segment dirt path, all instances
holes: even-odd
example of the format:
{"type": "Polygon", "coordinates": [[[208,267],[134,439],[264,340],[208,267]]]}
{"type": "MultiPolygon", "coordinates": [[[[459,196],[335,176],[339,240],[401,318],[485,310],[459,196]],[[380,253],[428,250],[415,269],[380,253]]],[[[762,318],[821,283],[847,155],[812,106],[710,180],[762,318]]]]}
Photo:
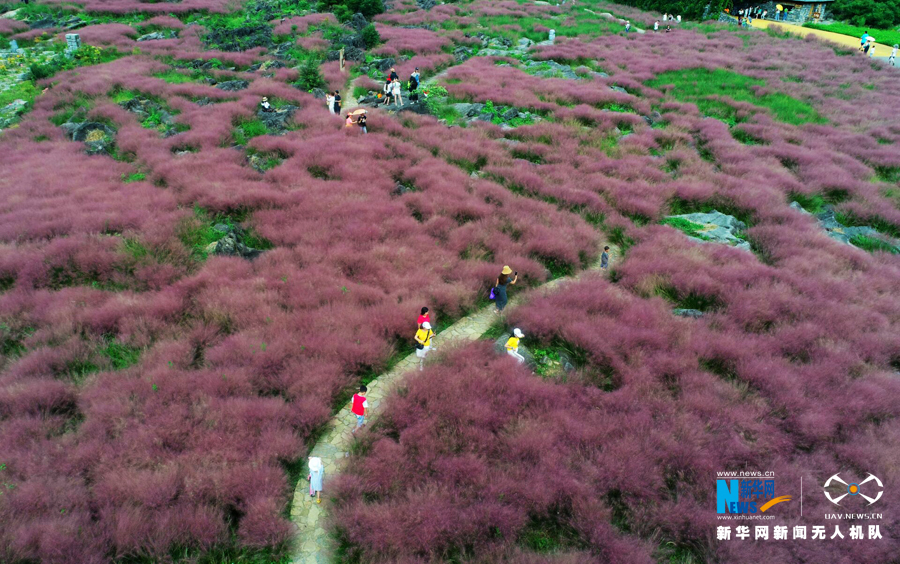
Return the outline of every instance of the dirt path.
{"type": "MultiPolygon", "coordinates": [[[[297,483],[291,508],[291,518],[298,528],[292,555],[294,564],[330,564],[333,560],[331,555],[333,548],[326,528],[325,509],[328,497],[323,495],[323,504],[316,504],[314,498],[309,496],[309,482],[304,477],[297,483]]],[[[348,402],[328,424],[324,433],[308,455],[322,458],[325,470],[324,486],[327,493],[328,484],[340,470],[341,461],[348,456],[353,437],[351,430],[355,427],[356,417],[350,411],[348,402]]],[[[492,310],[495,306],[491,305],[461,319],[434,337],[434,346],[437,351],[452,344],[461,344],[478,340],[491,326],[497,317],[492,310]]],[[[412,353],[399,362],[392,370],[383,374],[368,384],[369,422],[379,414],[382,402],[392,388],[405,374],[416,369],[418,362],[416,355],[412,353]]],[[[566,281],[576,279],[579,275],[555,279],[540,286],[539,290],[549,290],[566,281]]],[[[610,264],[616,264],[620,256],[618,248],[610,245],[610,264]]],[[[599,269],[599,257],[597,262],[581,273],[599,269]]],[[[521,300],[521,295],[510,300],[510,308],[521,300]]]]}
{"type": "MultiPolygon", "coordinates": [[[[783,22],[777,22],[768,20],[754,19],[752,25],[755,28],[764,29],[770,27],[779,27],[791,33],[805,37],[811,35],[849,48],[858,49],[860,45],[860,39],[856,37],[815,29],[807,28],[783,22]]],[[[880,56],[889,56],[892,47],[881,43],[876,43],[876,54],[880,56]]],[[[877,34],[874,35],[877,40],[877,34]]]]}

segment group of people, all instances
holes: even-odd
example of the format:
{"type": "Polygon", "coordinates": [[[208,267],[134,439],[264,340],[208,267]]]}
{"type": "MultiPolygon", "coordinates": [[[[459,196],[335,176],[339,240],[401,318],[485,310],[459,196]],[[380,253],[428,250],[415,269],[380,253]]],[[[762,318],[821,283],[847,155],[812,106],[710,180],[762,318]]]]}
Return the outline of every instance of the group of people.
{"type": "MultiPolygon", "coordinates": [[[[766,19],[768,12],[767,10],[757,6],[756,7],[752,7],[738,10],[737,16],[740,24],[745,17],[752,23],[752,18],[757,18],[766,19]]],[[[776,20],[778,19],[776,14],[776,20]]]]}
{"type": "MultiPolygon", "coordinates": [[[[392,100],[395,105],[400,106],[404,105],[401,94],[402,84],[395,67],[391,67],[383,88],[383,105],[389,105],[392,100]]],[[[418,102],[418,94],[417,90],[420,82],[420,73],[417,66],[407,81],[408,98],[413,103],[418,102]]]]}
{"type": "MultiPolygon", "coordinates": [[[[414,339],[420,371],[424,370],[424,363],[428,353],[432,350],[435,334],[431,322],[429,307],[422,307],[417,320],[417,328],[414,339]]],[[[512,270],[508,265],[504,265],[491,290],[491,297],[495,302],[495,313],[500,314],[508,304],[507,288],[518,281],[518,273],[512,270]]],[[[367,385],[361,385],[358,392],[353,395],[350,404],[351,413],[356,417],[356,425],[350,434],[354,434],[365,425],[368,416],[367,385]]],[[[321,496],[324,468],[321,458],[309,457],[309,468],[310,496],[317,498],[317,503],[321,503],[321,496]]],[[[519,351],[520,340],[526,337],[520,328],[516,327],[505,343],[505,349],[508,355],[514,358],[520,363],[524,363],[526,359],[519,351]]],[[[604,246],[600,267],[604,270],[608,269],[610,246],[604,246]]]]}
{"type": "MultiPolygon", "coordinates": [[[[658,32],[659,30],[659,21],[655,21],[654,23],[654,27],[653,28],[654,32],[658,32]]],[[[666,25],[666,27],[665,32],[668,33],[672,31],[671,25],[666,25]]]]}

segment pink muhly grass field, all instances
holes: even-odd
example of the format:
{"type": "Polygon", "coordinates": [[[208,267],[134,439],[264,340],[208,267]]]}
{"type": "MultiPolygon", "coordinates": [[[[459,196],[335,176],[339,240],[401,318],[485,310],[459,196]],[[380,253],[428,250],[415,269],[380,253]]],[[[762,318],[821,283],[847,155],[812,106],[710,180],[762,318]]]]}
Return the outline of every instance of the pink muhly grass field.
{"type": "MultiPolygon", "coordinates": [[[[553,16],[567,8],[502,1],[418,9],[408,0],[374,19],[384,42],[374,53],[393,56],[404,81],[415,67],[447,88],[451,100],[511,106],[541,118],[512,128],[488,121],[450,127],[431,116],[370,110],[367,136],[326,111],[323,102],[293,86],[298,70],[245,71],[272,56],[260,48],[234,53],[203,51],[198,27],[183,29],[177,39],[136,43],[136,29],[118,23],[82,27],[83,41],[141,53],[55,75],[18,126],[2,132],[0,168],[0,458],[0,561],[81,563],[140,558],[160,562],[177,550],[198,559],[220,548],[285,554],[294,529],[285,517],[309,442],[360,380],[380,373],[397,352],[409,352],[412,318],[426,304],[439,325],[480,308],[502,264],[511,264],[522,276],[512,292],[529,294],[507,321],[525,330],[527,348],[569,350],[577,367],[562,379],[540,379],[481,343],[450,351],[388,398],[383,420],[364,434],[346,474],[326,486],[338,505],[328,510],[345,549],[368,562],[420,562],[461,557],[488,562],[544,562],[539,550],[548,534],[564,562],[649,562],[681,557],[700,562],[888,561],[898,552],[896,534],[877,542],[794,545],[714,541],[713,473],[732,469],[774,470],[786,482],[822,483],[831,473],[866,468],[894,488],[900,402],[900,265],[895,254],[864,251],[827,238],[814,218],[789,207],[791,200],[832,205],[839,215],[892,233],[899,230],[894,78],[889,70],[815,42],[722,31],[570,38],[531,48],[530,57],[570,64],[584,76],[578,80],[534,77],[511,58],[476,57],[456,66],[451,46],[482,44],[465,26],[483,16],[553,16]],[[813,106],[824,120],[792,126],[755,101],[720,100],[734,120],[720,120],[646,82],[662,72],[719,67],[762,81],[757,95],[785,94],[813,106]],[[741,217],[752,251],[695,241],[660,221],[677,209],[714,209],[741,217]],[[198,240],[219,221],[238,221],[269,247],[257,260],[205,255],[198,240]],[[117,156],[88,156],[54,124],[71,114],[115,127],[117,156]],[[112,100],[126,91],[163,103],[187,129],[167,137],[112,100]],[[590,275],[546,295],[534,286],[593,264],[604,243],[617,245],[610,276],[590,275]],[[282,135],[259,135],[256,111],[262,96],[298,107],[282,135]],[[217,58],[226,66],[175,85],[156,76],[173,69],[156,56],[172,56],[177,64],[217,58]],[[249,80],[249,88],[229,93],[202,81],[249,80]],[[249,166],[252,152],[274,162],[264,173],[249,166]],[[703,310],[699,320],[673,316],[675,307],[703,310]]],[[[187,0],[176,4],[139,4],[155,25],[181,29],[169,12],[226,10],[226,3],[187,0]]],[[[320,65],[327,87],[349,98],[350,74],[334,61],[320,65]]],[[[281,36],[335,20],[327,13],[272,22],[281,36]]],[[[87,0],[85,10],[127,14],[135,2],[87,0]]],[[[656,16],[605,3],[600,8],[645,24],[656,16]]],[[[327,46],[318,32],[296,42],[309,50],[327,46]]],[[[829,509],[821,496],[804,500],[815,516],[829,509]]],[[[886,511],[881,532],[894,531],[897,519],[886,511]]],[[[24,29],[0,19],[0,34],[24,29]]]]}

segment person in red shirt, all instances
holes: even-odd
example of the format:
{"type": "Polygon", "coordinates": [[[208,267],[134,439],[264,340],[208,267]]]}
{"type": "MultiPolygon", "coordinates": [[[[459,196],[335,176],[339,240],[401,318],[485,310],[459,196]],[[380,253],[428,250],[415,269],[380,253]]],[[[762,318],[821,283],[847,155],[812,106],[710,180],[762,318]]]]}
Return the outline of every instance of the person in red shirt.
{"type": "Polygon", "coordinates": [[[417,329],[421,329],[423,323],[428,322],[430,323],[430,316],[428,307],[424,307],[421,309],[421,313],[418,317],[417,322],[417,329]]]}
{"type": "Polygon", "coordinates": [[[367,415],[368,405],[366,398],[367,386],[361,384],[360,391],[352,397],[351,406],[351,412],[357,416],[357,424],[351,433],[354,433],[365,425],[365,419],[367,415]]]}

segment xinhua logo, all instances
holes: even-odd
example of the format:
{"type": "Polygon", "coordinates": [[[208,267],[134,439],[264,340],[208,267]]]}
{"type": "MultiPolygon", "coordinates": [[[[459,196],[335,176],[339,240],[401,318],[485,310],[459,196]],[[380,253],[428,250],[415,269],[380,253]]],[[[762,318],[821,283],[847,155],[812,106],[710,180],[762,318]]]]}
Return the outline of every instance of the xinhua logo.
{"type": "Polygon", "coordinates": [[[770,479],[764,480],[751,479],[745,480],[729,479],[731,480],[717,479],[716,495],[717,501],[717,514],[748,514],[763,513],[776,504],[791,500],[791,496],[775,496],[774,480],[770,479]]]}
{"type": "Polygon", "coordinates": [[[828,500],[836,505],[840,505],[840,501],[848,496],[860,496],[868,501],[870,506],[879,500],[883,494],[883,485],[880,479],[869,472],[866,479],[858,483],[848,483],[841,479],[839,473],[830,477],[823,486],[827,488],[834,482],[838,482],[847,486],[847,492],[834,498],[825,488],[824,493],[828,500]],[[861,485],[874,481],[879,489],[874,498],[867,496],[861,492],[861,485]]]}

